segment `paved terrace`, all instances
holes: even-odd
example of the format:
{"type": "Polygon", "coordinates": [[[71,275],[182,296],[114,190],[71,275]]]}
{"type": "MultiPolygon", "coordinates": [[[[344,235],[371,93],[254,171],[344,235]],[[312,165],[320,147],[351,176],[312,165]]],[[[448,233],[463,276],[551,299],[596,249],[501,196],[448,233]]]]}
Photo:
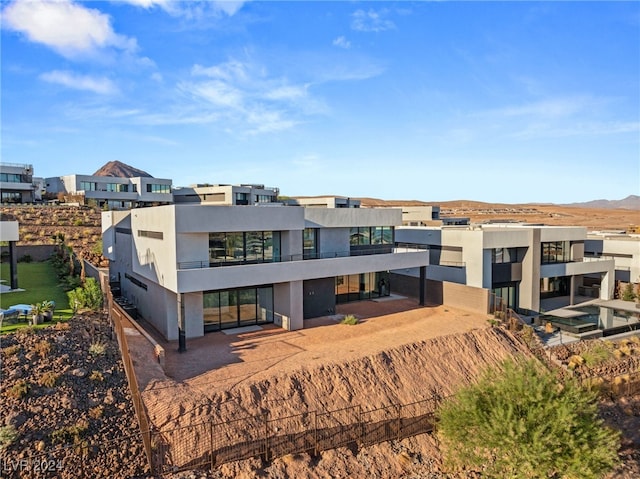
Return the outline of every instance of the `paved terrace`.
{"type": "MultiPolygon", "coordinates": [[[[401,298],[395,299],[362,301],[338,306],[337,315],[305,320],[305,329],[290,332],[273,325],[265,325],[255,331],[226,334],[222,332],[210,333],[200,338],[187,340],[187,351],[179,354],[177,341],[168,342],[146,325],[147,329],[165,349],[165,372],[174,380],[197,386],[207,386],[207,390],[232,387],[248,379],[257,380],[275,373],[285,372],[319,363],[338,362],[373,354],[386,349],[439,336],[465,332],[474,329],[488,327],[488,316],[444,306],[430,307],[419,306],[417,300],[401,298]],[[339,324],[339,320],[346,314],[354,314],[362,321],[354,326],[339,324]]],[[[140,361],[143,356],[137,350],[134,354],[140,361]]],[[[145,380],[141,378],[141,389],[145,388],[145,380]]],[[[138,346],[144,346],[141,341],[138,346]]]]}

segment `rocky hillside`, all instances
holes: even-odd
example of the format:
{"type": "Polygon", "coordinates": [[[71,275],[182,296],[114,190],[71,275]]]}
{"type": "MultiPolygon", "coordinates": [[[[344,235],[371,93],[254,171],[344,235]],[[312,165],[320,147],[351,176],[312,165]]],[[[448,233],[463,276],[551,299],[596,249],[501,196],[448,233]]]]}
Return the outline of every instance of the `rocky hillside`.
{"type": "Polygon", "coordinates": [[[101,254],[101,213],[94,209],[86,207],[54,206],[25,206],[4,206],[0,208],[0,216],[3,220],[19,222],[19,240],[18,245],[51,245],[56,243],[56,236],[64,235],[65,243],[73,247],[75,253],[97,266],[108,266],[107,260],[101,254]]]}
{"type": "Polygon", "coordinates": [[[117,342],[111,339],[111,331],[107,320],[95,314],[80,315],[69,322],[41,330],[21,329],[19,333],[2,336],[2,379],[0,389],[0,415],[2,419],[0,439],[0,460],[3,465],[2,477],[13,478],[21,477],[96,478],[131,477],[143,474],[148,470],[123,366],[119,354],[117,342]],[[21,464],[17,461],[31,458],[31,462],[21,464]],[[16,468],[7,467],[13,461],[16,468]]]}
{"type": "Polygon", "coordinates": [[[103,166],[92,175],[96,176],[119,177],[125,178],[142,177],[153,177],[149,173],[126,164],[119,161],[110,161],[103,166]]]}

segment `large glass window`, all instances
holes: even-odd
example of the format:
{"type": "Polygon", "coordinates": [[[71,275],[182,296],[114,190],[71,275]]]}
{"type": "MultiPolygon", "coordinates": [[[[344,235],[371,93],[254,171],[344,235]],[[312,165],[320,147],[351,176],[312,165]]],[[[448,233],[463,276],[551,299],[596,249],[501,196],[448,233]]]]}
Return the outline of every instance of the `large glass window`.
{"type": "Polygon", "coordinates": [[[18,174],[6,173],[0,173],[0,181],[2,182],[19,183],[23,182],[22,179],[22,175],[18,174]]]}
{"type": "Polygon", "coordinates": [[[303,237],[304,259],[318,259],[318,229],[314,228],[305,228],[303,231],[303,237]]]}
{"type": "Polygon", "coordinates": [[[273,286],[268,286],[257,287],[218,291],[208,291],[203,293],[203,319],[205,332],[256,324],[270,323],[274,321],[273,300],[273,286]]]}
{"type": "Polygon", "coordinates": [[[112,183],[107,183],[106,186],[106,190],[110,192],[128,192],[128,185],[126,184],[112,183]]]}
{"type": "Polygon", "coordinates": [[[209,234],[209,260],[211,264],[224,264],[266,262],[279,261],[280,241],[280,237],[279,232],[222,232],[209,234]]]}
{"type": "Polygon", "coordinates": [[[159,193],[166,194],[171,192],[170,189],[171,189],[170,185],[162,184],[147,184],[147,192],[150,193],[159,193]]]}
{"type": "Polygon", "coordinates": [[[375,226],[371,227],[351,227],[350,232],[350,246],[361,246],[385,244],[389,245],[394,243],[394,228],[391,226],[375,226]]]}
{"type": "Polygon", "coordinates": [[[96,191],[97,189],[97,184],[94,182],[80,181],[80,190],[87,191],[96,191]]]}
{"type": "Polygon", "coordinates": [[[551,263],[562,263],[570,261],[570,241],[558,241],[556,242],[543,242],[541,246],[542,264],[551,263]]]}
{"type": "Polygon", "coordinates": [[[337,303],[341,303],[374,298],[390,295],[390,278],[388,272],[370,272],[357,274],[337,276],[335,282],[335,291],[337,303]]]}
{"type": "Polygon", "coordinates": [[[492,251],[492,264],[508,263],[512,263],[517,262],[517,248],[494,248],[492,251]]]}
{"type": "Polygon", "coordinates": [[[246,193],[237,193],[239,192],[235,193],[235,204],[238,205],[248,205],[249,203],[249,198],[250,194],[246,193]]]}

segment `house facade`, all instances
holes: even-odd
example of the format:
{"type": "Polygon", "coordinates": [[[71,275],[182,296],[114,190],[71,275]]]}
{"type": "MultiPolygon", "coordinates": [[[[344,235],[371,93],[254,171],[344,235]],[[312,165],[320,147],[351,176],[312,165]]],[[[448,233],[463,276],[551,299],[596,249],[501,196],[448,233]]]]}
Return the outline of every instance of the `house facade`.
{"type": "Polygon", "coordinates": [[[176,204],[126,211],[103,212],[103,249],[111,263],[110,272],[111,281],[119,282],[122,294],[135,304],[139,314],[169,340],[202,336],[205,332],[264,323],[275,323],[290,331],[304,328],[304,319],[333,314],[337,303],[390,295],[391,288],[389,270],[402,268],[426,267],[429,254],[422,248],[395,248],[395,228],[403,222],[400,209],[312,208],[268,204],[259,206],[218,206],[203,204],[176,204]]]}
{"type": "MultiPolygon", "coordinates": [[[[430,258],[426,274],[427,280],[459,284],[485,290],[504,300],[509,307],[516,310],[541,311],[541,300],[558,296],[568,296],[571,305],[589,279],[587,286],[596,290],[601,299],[613,298],[614,278],[614,261],[610,259],[585,257],[586,228],[580,227],[564,227],[509,223],[465,226],[421,227],[405,227],[396,229],[396,242],[428,247],[430,258]]],[[[395,274],[417,277],[417,270],[394,271],[395,274]]]]}
{"type": "Polygon", "coordinates": [[[193,203],[243,206],[270,203],[277,203],[279,192],[278,188],[255,184],[229,185],[214,185],[202,184],[200,185],[192,185],[188,187],[180,187],[173,190],[174,203],[193,203]]]}
{"type": "Polygon", "coordinates": [[[2,204],[32,203],[37,200],[41,200],[40,191],[36,180],[33,176],[33,166],[29,164],[0,163],[0,188],[1,200],[2,204]]]}
{"type": "Polygon", "coordinates": [[[119,209],[128,209],[138,207],[162,204],[168,204],[173,202],[172,189],[172,180],[147,177],[134,177],[130,178],[73,174],[57,177],[51,177],[45,179],[47,193],[75,196],[82,198],[85,204],[93,203],[100,208],[119,209]]]}
{"type": "Polygon", "coordinates": [[[640,235],[605,231],[603,232],[590,232],[585,241],[585,257],[594,258],[613,259],[615,264],[615,273],[616,281],[627,283],[640,283],[640,235]]]}

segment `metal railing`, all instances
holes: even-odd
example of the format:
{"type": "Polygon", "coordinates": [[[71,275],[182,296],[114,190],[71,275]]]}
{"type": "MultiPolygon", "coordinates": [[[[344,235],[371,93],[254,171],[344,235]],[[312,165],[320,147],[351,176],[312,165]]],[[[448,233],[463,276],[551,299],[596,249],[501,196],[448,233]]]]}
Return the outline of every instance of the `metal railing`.
{"type": "Polygon", "coordinates": [[[423,252],[428,252],[426,248],[413,245],[398,244],[400,245],[387,245],[379,247],[363,248],[353,248],[349,250],[313,253],[303,253],[299,254],[275,256],[269,259],[254,258],[231,259],[224,261],[211,261],[207,260],[180,262],[177,263],[177,269],[181,270],[188,269],[198,269],[240,265],[288,262],[339,258],[363,256],[382,254],[397,254],[423,252]]]}
{"type": "Polygon", "coordinates": [[[222,422],[212,420],[167,431],[154,431],[151,436],[152,450],[151,470],[157,474],[197,469],[212,469],[226,463],[258,457],[268,460],[290,454],[308,452],[316,455],[323,451],[353,444],[367,446],[391,440],[398,440],[419,434],[433,432],[436,424],[436,412],[443,397],[435,396],[407,404],[395,404],[368,410],[359,405],[334,410],[312,411],[284,417],[271,418],[268,413],[222,422]]]}

